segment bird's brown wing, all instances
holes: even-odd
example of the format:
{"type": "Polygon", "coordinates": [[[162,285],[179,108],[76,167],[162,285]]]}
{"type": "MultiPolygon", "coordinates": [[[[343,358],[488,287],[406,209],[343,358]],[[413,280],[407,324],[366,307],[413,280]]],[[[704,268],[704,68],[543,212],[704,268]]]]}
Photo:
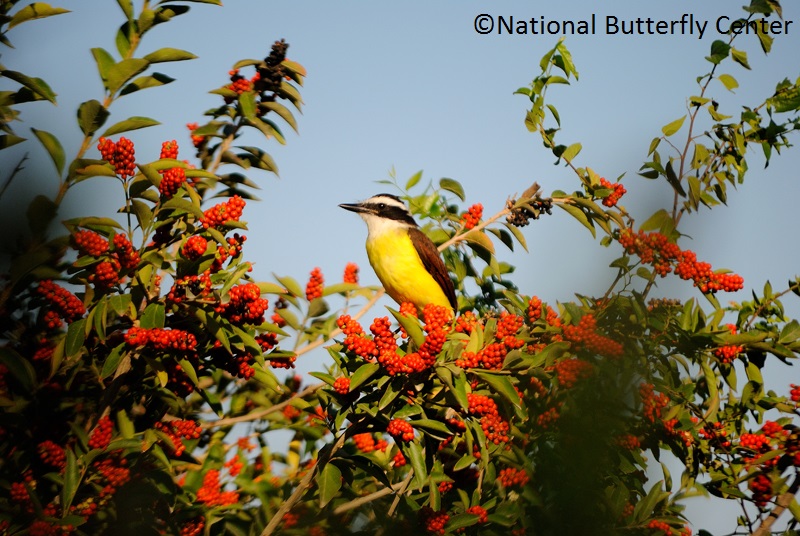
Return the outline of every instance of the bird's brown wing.
{"type": "Polygon", "coordinates": [[[409,236],[425,267],[439,285],[454,310],[457,310],[457,300],[452,282],[438,250],[431,240],[421,231],[416,226],[408,229],[409,236]]]}

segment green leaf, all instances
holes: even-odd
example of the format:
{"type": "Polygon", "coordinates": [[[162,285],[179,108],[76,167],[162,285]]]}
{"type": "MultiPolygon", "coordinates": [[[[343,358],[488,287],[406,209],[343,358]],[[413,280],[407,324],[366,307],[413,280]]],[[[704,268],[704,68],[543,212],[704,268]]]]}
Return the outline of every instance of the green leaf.
{"type": "Polygon", "coordinates": [[[672,219],[668,211],[664,209],[660,209],[653,214],[653,215],[640,225],[639,230],[646,231],[659,230],[663,228],[667,220],[672,220],[672,219]]]}
{"type": "Polygon", "coordinates": [[[118,4],[129,21],[133,19],[133,13],[134,15],[133,6],[131,0],[117,0],[118,4]]]}
{"type": "Polygon", "coordinates": [[[109,115],[108,110],[104,108],[100,102],[94,99],[82,103],[79,107],[77,115],[79,125],[84,135],[89,136],[93,136],[96,131],[102,127],[109,115]]]}
{"type": "Polygon", "coordinates": [[[668,137],[674,134],[679,131],[683,124],[686,118],[686,114],[678,119],[675,120],[662,127],[662,133],[668,137]]]}
{"type": "Polygon", "coordinates": [[[163,304],[159,303],[152,303],[146,307],[140,318],[140,327],[149,329],[156,328],[163,328],[165,321],[165,309],[163,304]]]}
{"type": "Polygon", "coordinates": [[[274,112],[291,126],[296,133],[298,129],[297,123],[291,111],[283,105],[277,102],[271,101],[259,103],[259,108],[263,108],[274,112]]]}
{"type": "Polygon", "coordinates": [[[54,104],[56,103],[56,95],[45,81],[39,78],[34,77],[30,77],[20,72],[8,70],[0,70],[0,76],[8,78],[17,82],[27,88],[36,95],[49,101],[54,104]]]}
{"type": "Polygon", "coordinates": [[[122,359],[125,354],[124,350],[126,343],[123,342],[117,346],[110,352],[106,358],[101,371],[101,378],[107,378],[116,371],[122,359]]]}
{"type": "Polygon", "coordinates": [[[409,460],[414,472],[414,489],[420,490],[423,488],[428,477],[425,462],[424,454],[422,448],[416,440],[409,443],[405,453],[408,454],[409,460]]]}
{"type": "Polygon", "coordinates": [[[49,154],[60,176],[63,171],[65,163],[65,157],[64,150],[58,139],[52,134],[46,131],[32,128],[33,132],[49,154]]]}
{"type": "Polygon", "coordinates": [[[379,363],[366,363],[358,368],[350,377],[350,391],[352,392],[375,374],[381,368],[379,363]]]}
{"type": "Polygon", "coordinates": [[[0,364],[4,365],[8,371],[25,391],[31,391],[35,385],[36,379],[36,372],[33,367],[30,360],[22,357],[19,353],[8,348],[0,348],[0,364]]]}
{"type": "Polygon", "coordinates": [[[665,175],[667,180],[677,193],[683,197],[686,197],[686,193],[679,179],[674,171],[671,159],[667,164],[665,170],[665,175]]]}
{"type": "Polygon", "coordinates": [[[30,204],[27,210],[26,214],[31,231],[37,234],[44,233],[56,215],[58,208],[51,199],[43,195],[37,195],[30,204]]]}
{"type": "Polygon", "coordinates": [[[795,84],[787,87],[782,87],[776,91],[774,95],[767,100],[768,104],[773,108],[776,113],[782,113],[794,111],[800,109],[800,85],[795,84]]]}
{"type": "Polygon", "coordinates": [[[166,47],[145,55],[143,59],[151,63],[155,63],[190,60],[198,58],[197,56],[188,51],[166,47]]]}
{"type": "Polygon", "coordinates": [[[709,57],[708,55],[705,59],[714,64],[718,64],[722,61],[728,56],[731,46],[727,43],[721,40],[715,40],[711,46],[711,52],[709,57]]]}
{"type": "Polygon", "coordinates": [[[319,490],[320,508],[322,508],[336,496],[340,489],[342,484],[342,473],[335,465],[329,462],[322,469],[316,476],[317,486],[319,490]]]}
{"type": "Polygon", "coordinates": [[[27,139],[14,135],[10,134],[8,135],[4,135],[0,136],[0,150],[7,148],[22,142],[27,139]]]}
{"type": "Polygon", "coordinates": [[[67,357],[74,357],[79,353],[83,346],[85,339],[85,319],[79,319],[69,324],[66,337],[66,342],[65,351],[67,357]]]}
{"type": "MultiPolygon", "coordinates": [[[[12,16],[8,24],[7,31],[22,23],[32,20],[39,19],[70,12],[71,11],[58,7],[53,7],[48,4],[41,2],[35,2],[26,6],[12,16]]],[[[4,12],[9,8],[5,7],[4,12]]]]}
{"type": "Polygon", "coordinates": [[[130,131],[158,125],[161,123],[151,118],[136,116],[134,116],[117,123],[108,128],[101,136],[106,137],[130,131]]]}
{"type": "Polygon", "coordinates": [[[743,67],[750,70],[750,67],[747,59],[747,55],[745,51],[742,51],[735,48],[731,47],[731,55],[733,60],[738,63],[743,67]]]}
{"type": "Polygon", "coordinates": [[[66,512],[68,512],[79,486],[80,480],[80,473],[78,465],[78,461],[74,453],[70,447],[65,448],[66,460],[66,464],[63,477],[63,487],[61,491],[61,503],[66,512]]]}
{"type": "Polygon", "coordinates": [[[107,81],[109,71],[116,62],[109,52],[102,48],[96,47],[98,48],[92,48],[91,51],[96,62],[99,74],[104,83],[107,81]]]}
{"type": "Polygon", "coordinates": [[[512,383],[507,375],[494,374],[489,372],[477,371],[473,372],[484,381],[496,392],[502,396],[516,408],[521,408],[521,401],[519,396],[512,383]]]}
{"type": "Polygon", "coordinates": [[[256,116],[256,108],[255,91],[245,91],[239,95],[238,100],[241,113],[244,117],[252,121],[256,116]]]}
{"type": "Polygon", "coordinates": [[[110,93],[116,93],[124,84],[143,71],[149,66],[149,61],[139,58],[132,58],[123,60],[110,67],[108,71],[107,86],[110,93]]]}
{"type": "Polygon", "coordinates": [[[582,146],[580,143],[575,143],[567,147],[560,156],[563,159],[568,162],[572,162],[576,156],[581,152],[582,146]]]}
{"type": "Polygon", "coordinates": [[[441,189],[448,191],[456,195],[461,201],[465,201],[465,194],[462,186],[459,182],[449,178],[443,178],[439,180],[439,185],[441,189]]]}
{"type": "Polygon", "coordinates": [[[414,187],[421,180],[424,172],[420,170],[409,178],[405,186],[405,190],[407,191],[414,187]]]}
{"type": "Polygon", "coordinates": [[[593,238],[597,235],[594,227],[592,223],[581,209],[573,205],[565,203],[559,203],[558,206],[570,214],[587,228],[591,231],[593,238]]]}
{"type": "Polygon", "coordinates": [[[717,77],[729,91],[733,91],[735,88],[739,87],[737,80],[733,76],[726,74],[722,74],[717,77]]]}
{"type": "Polygon", "coordinates": [[[128,84],[120,91],[120,95],[126,95],[141,90],[155,87],[159,87],[171,83],[174,79],[161,73],[153,73],[153,75],[139,77],[128,84]]]}

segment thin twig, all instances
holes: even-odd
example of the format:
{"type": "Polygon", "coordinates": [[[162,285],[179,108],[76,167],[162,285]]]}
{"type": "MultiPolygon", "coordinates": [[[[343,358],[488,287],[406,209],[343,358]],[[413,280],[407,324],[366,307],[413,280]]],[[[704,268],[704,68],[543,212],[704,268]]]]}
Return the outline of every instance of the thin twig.
{"type": "Polygon", "coordinates": [[[349,511],[393,493],[401,489],[406,485],[405,481],[393,483],[391,487],[386,487],[367,495],[358,498],[341,505],[334,509],[333,514],[339,515],[349,511]]]}
{"type": "Polygon", "coordinates": [[[273,405],[267,408],[260,409],[244,415],[207,422],[203,422],[200,426],[206,429],[216,428],[233,425],[238,423],[255,421],[261,419],[271,413],[282,410],[294,401],[315,393],[327,384],[319,383],[311,385],[284,401],[273,405]]]}
{"type": "Polygon", "coordinates": [[[321,467],[325,465],[344,444],[346,437],[346,431],[342,431],[336,441],[325,455],[323,459],[319,459],[303,478],[289,498],[284,502],[281,505],[272,517],[260,536],[270,536],[282,521],[285,514],[289,512],[300,499],[310,486],[313,479],[316,475],[321,467]]]}

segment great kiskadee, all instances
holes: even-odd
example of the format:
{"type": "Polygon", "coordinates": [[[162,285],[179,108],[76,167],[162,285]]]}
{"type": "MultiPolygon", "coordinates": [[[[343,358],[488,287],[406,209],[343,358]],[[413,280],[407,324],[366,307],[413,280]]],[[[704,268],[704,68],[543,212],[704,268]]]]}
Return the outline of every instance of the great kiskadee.
{"type": "Polygon", "coordinates": [[[342,208],[358,213],[369,227],[366,245],[369,261],[388,294],[398,303],[412,302],[420,312],[429,302],[454,310],[458,308],[453,284],[436,246],[421,230],[400,198],[389,194],[378,194],[360,203],[338,205],[342,208]]]}

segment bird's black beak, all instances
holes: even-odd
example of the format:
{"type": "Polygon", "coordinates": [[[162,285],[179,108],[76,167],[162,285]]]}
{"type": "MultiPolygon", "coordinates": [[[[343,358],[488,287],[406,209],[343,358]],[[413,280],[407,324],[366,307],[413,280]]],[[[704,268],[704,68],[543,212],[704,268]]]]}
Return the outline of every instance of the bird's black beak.
{"type": "Polygon", "coordinates": [[[361,214],[369,211],[363,204],[357,203],[342,203],[344,204],[339,204],[339,208],[340,207],[346,210],[361,214]]]}

